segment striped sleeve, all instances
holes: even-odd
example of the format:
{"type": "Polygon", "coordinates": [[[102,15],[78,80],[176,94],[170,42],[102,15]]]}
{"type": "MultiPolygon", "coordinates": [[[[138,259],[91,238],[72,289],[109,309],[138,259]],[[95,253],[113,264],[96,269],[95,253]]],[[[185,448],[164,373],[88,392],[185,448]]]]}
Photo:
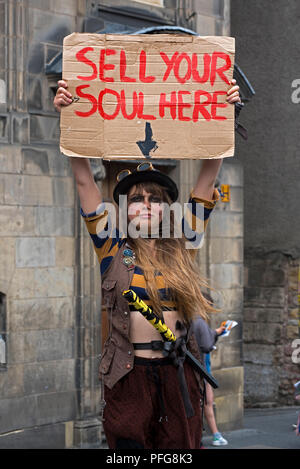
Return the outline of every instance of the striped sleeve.
{"type": "Polygon", "coordinates": [[[85,214],[81,208],[81,213],[93,243],[94,249],[98,259],[100,266],[101,275],[103,275],[110,265],[114,257],[118,251],[122,243],[123,239],[120,235],[119,231],[116,226],[115,222],[106,207],[105,203],[101,203],[94,213],[85,214]]]}
{"type": "Polygon", "coordinates": [[[208,200],[196,197],[192,191],[188,202],[185,209],[182,221],[182,226],[183,234],[187,240],[186,249],[198,249],[202,246],[204,239],[204,235],[209,219],[211,213],[220,197],[219,191],[215,187],[212,200],[208,200]]]}

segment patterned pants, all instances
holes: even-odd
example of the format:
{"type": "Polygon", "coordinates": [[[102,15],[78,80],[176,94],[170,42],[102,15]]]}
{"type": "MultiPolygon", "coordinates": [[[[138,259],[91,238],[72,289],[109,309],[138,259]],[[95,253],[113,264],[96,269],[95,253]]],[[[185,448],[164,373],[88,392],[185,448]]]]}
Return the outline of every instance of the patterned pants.
{"type": "Polygon", "coordinates": [[[202,431],[202,413],[203,399],[193,370],[188,363],[184,363],[184,371],[191,402],[195,413],[193,417],[187,418],[179,386],[176,367],[170,363],[170,358],[150,359],[136,357],[133,370],[118,382],[111,390],[105,386],[104,394],[106,403],[103,425],[109,448],[114,449],[136,448],[145,449],[199,449],[201,445],[202,431]]]}

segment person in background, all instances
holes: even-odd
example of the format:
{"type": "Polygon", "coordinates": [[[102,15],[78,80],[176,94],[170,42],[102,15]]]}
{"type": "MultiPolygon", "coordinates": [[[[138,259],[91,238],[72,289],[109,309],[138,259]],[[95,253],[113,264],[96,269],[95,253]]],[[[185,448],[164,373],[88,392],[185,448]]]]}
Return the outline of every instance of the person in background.
{"type": "MultiPolygon", "coordinates": [[[[209,327],[206,321],[204,321],[200,316],[194,320],[194,331],[198,346],[200,351],[203,355],[203,361],[208,372],[211,373],[210,352],[213,348],[220,335],[225,331],[225,327],[221,326],[214,330],[209,327]]],[[[205,384],[206,398],[204,406],[204,412],[205,418],[213,436],[212,445],[215,446],[223,446],[228,444],[228,442],[218,430],[215,418],[213,406],[214,395],[213,394],[213,390],[210,384],[206,382],[205,384]]]]}

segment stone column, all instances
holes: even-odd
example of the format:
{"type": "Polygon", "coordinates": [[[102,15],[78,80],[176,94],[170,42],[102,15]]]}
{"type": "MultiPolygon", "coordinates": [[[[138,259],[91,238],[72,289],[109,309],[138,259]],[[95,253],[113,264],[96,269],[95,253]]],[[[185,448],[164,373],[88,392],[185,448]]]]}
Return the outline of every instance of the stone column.
{"type": "MultiPolygon", "coordinates": [[[[78,391],[77,396],[78,402],[77,419],[74,423],[73,443],[75,447],[84,448],[101,448],[103,437],[102,425],[99,418],[101,393],[98,377],[98,369],[101,350],[101,283],[99,265],[94,252],[91,240],[80,214],[78,205],[76,220],[77,231],[76,236],[77,270],[76,279],[76,318],[77,340],[76,378],[78,391]]],[[[95,179],[100,185],[105,173],[102,162],[92,162],[92,168],[95,179]]]]}

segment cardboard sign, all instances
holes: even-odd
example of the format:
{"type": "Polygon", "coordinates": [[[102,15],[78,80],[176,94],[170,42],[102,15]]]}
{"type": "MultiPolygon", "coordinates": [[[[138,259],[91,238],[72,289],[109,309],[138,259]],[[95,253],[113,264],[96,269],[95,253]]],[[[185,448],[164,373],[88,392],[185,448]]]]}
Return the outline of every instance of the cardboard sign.
{"type": "Polygon", "coordinates": [[[165,35],[110,35],[73,33],[64,39],[63,56],[63,79],[67,81],[69,90],[74,98],[74,102],[62,109],[61,122],[61,151],[68,156],[100,157],[106,159],[155,159],[159,158],[190,159],[229,157],[234,155],[234,106],[226,102],[226,95],[233,75],[235,44],[233,37],[208,37],[165,35]]]}

